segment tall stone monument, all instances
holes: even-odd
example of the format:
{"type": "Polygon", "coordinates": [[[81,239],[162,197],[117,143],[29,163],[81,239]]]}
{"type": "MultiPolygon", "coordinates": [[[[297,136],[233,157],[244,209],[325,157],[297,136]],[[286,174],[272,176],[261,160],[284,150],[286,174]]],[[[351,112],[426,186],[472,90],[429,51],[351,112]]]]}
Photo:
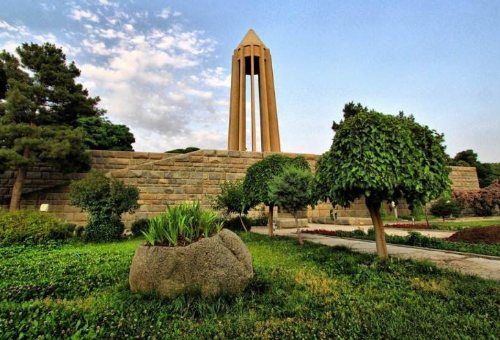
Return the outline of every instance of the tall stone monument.
{"type": "Polygon", "coordinates": [[[246,151],[246,76],[250,75],[251,119],[252,151],[257,151],[256,134],[255,99],[255,76],[258,75],[260,119],[260,125],[261,147],[262,151],[281,152],[280,143],[272,63],[270,51],[251,28],[234,51],[232,59],[230,110],[228,141],[228,150],[246,151]]]}

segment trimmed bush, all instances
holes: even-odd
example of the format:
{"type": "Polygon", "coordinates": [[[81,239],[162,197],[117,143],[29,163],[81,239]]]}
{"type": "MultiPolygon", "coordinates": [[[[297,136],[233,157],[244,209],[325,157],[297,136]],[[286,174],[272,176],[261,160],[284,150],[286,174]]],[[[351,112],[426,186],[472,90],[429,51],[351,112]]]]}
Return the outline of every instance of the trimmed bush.
{"type": "Polygon", "coordinates": [[[22,210],[14,212],[0,212],[0,244],[41,244],[56,240],[63,240],[71,237],[71,226],[49,214],[35,211],[22,210]]]}
{"type": "Polygon", "coordinates": [[[430,211],[434,216],[441,217],[443,218],[443,220],[447,217],[453,216],[457,217],[460,213],[461,209],[457,202],[453,200],[449,200],[442,198],[432,204],[430,211]]]}
{"type": "Polygon", "coordinates": [[[149,220],[146,218],[142,218],[133,222],[131,226],[131,231],[134,237],[135,236],[141,236],[143,233],[144,232],[148,230],[149,226],[149,220]]]}
{"type": "Polygon", "coordinates": [[[86,177],[78,181],[71,182],[70,191],[70,196],[71,204],[80,208],[89,213],[89,222],[85,231],[85,239],[91,241],[107,241],[120,238],[124,229],[124,225],[121,221],[121,215],[126,212],[133,213],[139,206],[137,202],[139,196],[139,192],[137,188],[125,185],[122,181],[108,177],[101,171],[91,171],[86,177]]]}

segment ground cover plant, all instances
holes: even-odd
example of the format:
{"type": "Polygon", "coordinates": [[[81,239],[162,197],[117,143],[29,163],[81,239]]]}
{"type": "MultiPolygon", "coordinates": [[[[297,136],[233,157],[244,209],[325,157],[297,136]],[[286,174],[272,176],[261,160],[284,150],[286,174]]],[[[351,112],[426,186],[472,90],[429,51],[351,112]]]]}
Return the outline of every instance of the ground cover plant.
{"type": "MultiPolygon", "coordinates": [[[[385,235],[386,240],[388,243],[430,248],[437,249],[471,253],[495,256],[500,256],[500,244],[468,243],[457,238],[456,240],[450,239],[452,240],[427,237],[417,232],[410,232],[409,236],[385,235]]],[[[319,229],[315,230],[306,230],[302,232],[306,233],[317,234],[329,236],[360,239],[374,241],[375,239],[375,232],[370,228],[366,234],[363,230],[349,231],[338,231],[319,229]]]]}
{"type": "Polygon", "coordinates": [[[35,337],[42,335],[48,338],[123,338],[127,337],[190,338],[403,338],[494,338],[499,336],[499,319],[500,289],[498,283],[441,270],[428,263],[399,260],[394,257],[383,263],[372,255],[354,253],[343,248],[333,248],[306,243],[300,247],[293,240],[276,237],[272,239],[244,232],[241,236],[249,248],[254,260],[255,277],[241,297],[224,297],[208,300],[183,296],[169,301],[131,293],[127,286],[128,271],[134,251],[144,241],[137,239],[124,242],[100,244],[69,244],[60,246],[0,247],[0,338],[35,337]]]}
{"type": "Polygon", "coordinates": [[[222,223],[215,212],[208,210],[203,210],[199,202],[186,203],[175,206],[168,207],[166,212],[149,219],[149,228],[143,233],[148,245],[171,246],[183,246],[195,242],[201,238],[206,238],[214,235],[222,229],[222,223]]]}
{"type": "Polygon", "coordinates": [[[25,244],[25,245],[46,243],[54,241],[59,241],[67,239],[71,237],[74,226],[71,226],[48,213],[24,210],[11,212],[0,211],[0,245],[11,244],[25,244]]]}

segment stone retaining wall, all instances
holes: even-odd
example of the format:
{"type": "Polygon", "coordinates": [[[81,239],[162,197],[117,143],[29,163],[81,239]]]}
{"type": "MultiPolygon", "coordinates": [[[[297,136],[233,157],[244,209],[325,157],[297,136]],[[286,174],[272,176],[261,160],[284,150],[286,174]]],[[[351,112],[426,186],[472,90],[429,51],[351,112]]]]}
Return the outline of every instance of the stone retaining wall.
{"type": "MultiPolygon", "coordinates": [[[[186,201],[199,200],[203,206],[209,206],[212,199],[219,191],[220,184],[225,181],[230,181],[244,178],[247,167],[273,153],[248,152],[213,150],[201,150],[186,154],[176,154],[112,151],[92,151],[92,168],[108,172],[110,176],[123,180],[126,184],[137,186],[140,192],[140,207],[136,213],[123,215],[126,225],[139,218],[153,216],[165,210],[167,204],[175,204],[186,201]]],[[[21,205],[22,209],[38,209],[41,203],[48,203],[52,213],[72,223],[84,224],[87,216],[77,208],[68,205],[68,185],[71,180],[80,178],[85,175],[81,173],[64,174],[44,166],[36,166],[28,171],[21,205]]],[[[475,190],[479,189],[475,168],[453,167],[450,176],[455,190],[475,190]]],[[[340,218],[353,218],[362,219],[370,216],[361,198],[349,208],[334,207],[333,212],[340,218]]],[[[0,202],[6,209],[9,198],[14,173],[6,172],[0,176],[0,202]]],[[[320,204],[314,210],[309,209],[308,218],[319,221],[329,219],[332,208],[331,204],[320,204]]],[[[319,156],[310,154],[301,154],[310,164],[313,170],[319,156]]],[[[399,208],[400,216],[409,213],[404,205],[399,208]]],[[[386,213],[391,214],[390,208],[386,206],[386,213]]],[[[299,155],[287,153],[287,156],[293,157],[299,155]]]]}

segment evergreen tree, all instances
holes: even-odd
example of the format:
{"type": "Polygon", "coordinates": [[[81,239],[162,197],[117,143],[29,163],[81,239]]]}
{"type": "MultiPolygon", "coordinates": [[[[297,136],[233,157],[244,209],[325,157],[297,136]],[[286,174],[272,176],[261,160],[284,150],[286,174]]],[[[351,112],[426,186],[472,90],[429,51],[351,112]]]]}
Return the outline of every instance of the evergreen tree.
{"type": "Polygon", "coordinates": [[[126,125],[114,124],[105,118],[97,116],[91,117],[83,117],[78,119],[78,124],[83,131],[84,135],[84,143],[86,148],[94,150],[105,150],[128,151],[133,151],[132,145],[135,141],[134,135],[130,131],[130,130],[126,125]]]}
{"type": "Polygon", "coordinates": [[[10,210],[18,210],[20,202],[27,168],[35,162],[45,162],[64,171],[72,171],[84,169],[88,166],[89,157],[85,153],[82,134],[79,129],[75,129],[78,125],[78,118],[102,115],[103,111],[97,108],[99,97],[89,97],[87,90],[80,84],[76,83],[75,78],[79,76],[80,72],[73,62],[68,64],[65,56],[61,49],[50,43],[39,45],[31,43],[22,45],[16,49],[18,57],[5,51],[0,52],[0,96],[4,96],[0,106],[0,171],[8,169],[15,171],[15,179],[11,195],[10,210]]]}

